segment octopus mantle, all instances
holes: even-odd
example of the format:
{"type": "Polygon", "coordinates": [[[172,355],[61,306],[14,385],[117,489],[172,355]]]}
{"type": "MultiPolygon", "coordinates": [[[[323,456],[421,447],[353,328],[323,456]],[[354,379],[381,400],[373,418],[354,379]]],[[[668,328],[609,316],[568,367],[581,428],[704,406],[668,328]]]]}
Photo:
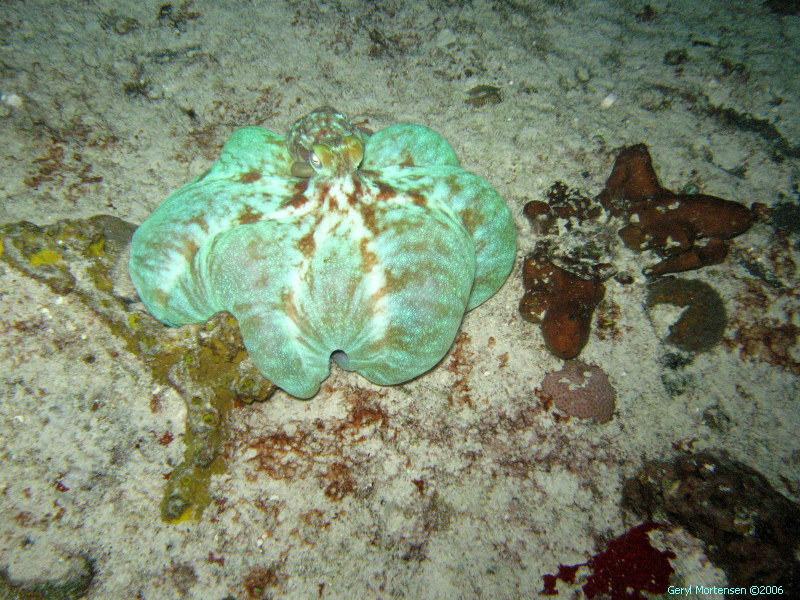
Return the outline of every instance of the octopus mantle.
{"type": "Polygon", "coordinates": [[[234,132],[223,148],[221,157],[206,173],[171,194],[136,231],[131,248],[130,275],[147,309],[165,324],[175,326],[205,321],[218,311],[227,310],[237,318],[245,346],[260,372],[288,393],[301,398],[313,397],[330,372],[330,359],[380,385],[401,384],[431,369],[450,349],[465,312],[481,304],[498,290],[511,271],[517,247],[511,214],[501,197],[484,179],[461,168],[451,146],[434,131],[417,125],[395,125],[368,136],[335,110],[323,106],[295,123],[285,138],[260,127],[247,127],[234,132]]]}

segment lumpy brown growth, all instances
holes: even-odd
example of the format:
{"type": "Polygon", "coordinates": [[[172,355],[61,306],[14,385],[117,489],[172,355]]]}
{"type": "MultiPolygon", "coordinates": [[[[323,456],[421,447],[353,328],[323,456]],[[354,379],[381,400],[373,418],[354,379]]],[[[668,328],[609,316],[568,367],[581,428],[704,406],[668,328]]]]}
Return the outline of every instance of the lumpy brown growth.
{"type": "Polygon", "coordinates": [[[707,351],[721,341],[727,322],[727,318],[724,304],[718,293],[708,284],[702,281],[677,278],[665,278],[649,286],[646,304],[649,309],[659,304],[669,304],[685,309],[678,320],[670,328],[666,341],[683,350],[693,352],[707,351]]]}
{"type": "Polygon", "coordinates": [[[800,549],[800,505],[786,498],[773,488],[764,476],[748,466],[711,451],[681,456],[666,462],[648,462],[635,477],[627,480],[623,488],[623,505],[640,515],[665,514],[670,521],[678,524],[707,544],[709,557],[714,564],[725,571],[731,586],[774,585],[796,590],[800,584],[800,561],[797,554],[800,549]]]}
{"type": "Polygon", "coordinates": [[[531,254],[526,257],[523,268],[523,281],[526,291],[520,302],[519,310],[522,317],[531,322],[540,323],[546,347],[559,358],[568,359],[578,356],[588,340],[591,329],[591,321],[594,310],[604,295],[605,287],[600,281],[583,279],[557,266],[542,256],[531,254]]]}
{"type": "Polygon", "coordinates": [[[695,269],[722,262],[727,255],[727,240],[744,233],[756,217],[751,210],[739,203],[704,194],[678,194],[661,186],[652,165],[652,159],[645,144],[638,144],[623,149],[617,157],[611,174],[598,200],[612,215],[626,217],[629,223],[618,232],[626,246],[639,251],[653,249],[664,260],[644,272],[650,276],[695,269]]]}

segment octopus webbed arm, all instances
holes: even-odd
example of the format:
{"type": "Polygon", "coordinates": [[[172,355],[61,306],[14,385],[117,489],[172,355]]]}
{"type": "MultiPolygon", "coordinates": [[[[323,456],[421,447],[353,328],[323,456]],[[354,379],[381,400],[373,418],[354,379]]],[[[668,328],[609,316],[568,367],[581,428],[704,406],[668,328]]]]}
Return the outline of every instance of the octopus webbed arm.
{"type": "Polygon", "coordinates": [[[308,328],[299,321],[303,311],[298,301],[302,294],[302,284],[296,276],[305,258],[297,244],[297,230],[289,223],[262,221],[233,228],[219,235],[197,255],[193,270],[195,286],[208,291],[207,298],[211,311],[229,310],[237,319],[245,346],[258,369],[277,385],[293,395],[303,398],[312,396],[329,373],[330,351],[320,351],[318,340],[309,339],[308,328]]]}
{"type": "Polygon", "coordinates": [[[197,284],[193,266],[196,253],[211,242],[215,236],[239,224],[256,221],[287,203],[294,194],[297,181],[277,175],[289,169],[291,160],[280,138],[261,128],[246,128],[235,132],[224,148],[222,158],[204,175],[176,191],[159,206],[145,223],[136,230],[131,248],[130,274],[143,300],[154,316],[169,325],[179,325],[206,320],[214,313],[203,288],[197,284]]]}
{"type": "Polygon", "coordinates": [[[414,168],[402,167],[389,167],[376,171],[376,178],[389,187],[412,192],[425,199],[429,206],[453,215],[463,226],[470,235],[476,258],[475,280],[467,307],[467,311],[481,304],[500,288],[513,267],[516,248],[516,236],[513,222],[506,204],[492,186],[481,177],[457,167],[444,165],[414,168]]]}
{"type": "Polygon", "coordinates": [[[290,155],[284,138],[264,128],[251,126],[238,129],[234,131],[223,146],[220,157],[207,172],[193,181],[214,179],[263,178],[274,177],[289,178],[293,160],[290,155]]]}
{"type": "Polygon", "coordinates": [[[460,223],[439,212],[414,205],[401,195],[397,202],[400,207],[392,207],[392,199],[376,208],[377,236],[369,246],[375,254],[375,263],[370,269],[383,284],[372,296],[371,335],[352,345],[340,348],[347,353],[350,369],[357,371],[371,381],[384,385],[402,383],[425,372],[438,363],[450,347],[460,326],[470,293],[475,266],[475,255],[468,235],[460,223]]]}
{"type": "MultiPolygon", "coordinates": [[[[339,218],[302,219],[300,223],[263,222],[237,227],[219,236],[198,254],[194,269],[196,289],[213,290],[207,297],[212,310],[228,310],[237,318],[246,348],[258,368],[275,384],[300,399],[313,396],[329,373],[330,355],[337,350],[347,354],[347,367],[384,386],[404,382],[432,368],[449,349],[461,322],[472,283],[474,252],[463,226],[448,218],[411,205],[408,211],[376,211],[375,220],[381,236],[365,243],[362,232],[342,227],[339,218]],[[312,244],[314,252],[303,252],[312,244]]],[[[354,213],[348,222],[357,222],[360,218],[354,213]]]]}
{"type": "Polygon", "coordinates": [[[419,125],[397,124],[386,128],[377,132],[367,140],[361,168],[367,170],[393,166],[412,166],[447,165],[458,166],[459,162],[452,148],[446,140],[433,130],[419,125]]]}
{"type": "Polygon", "coordinates": [[[513,220],[506,204],[496,190],[485,180],[479,176],[464,170],[441,167],[438,171],[452,171],[443,179],[450,192],[444,194],[441,201],[446,204],[458,215],[466,229],[471,235],[476,255],[476,267],[475,280],[466,310],[470,310],[481,304],[495,293],[502,285],[513,267],[516,254],[516,234],[513,220]]]}

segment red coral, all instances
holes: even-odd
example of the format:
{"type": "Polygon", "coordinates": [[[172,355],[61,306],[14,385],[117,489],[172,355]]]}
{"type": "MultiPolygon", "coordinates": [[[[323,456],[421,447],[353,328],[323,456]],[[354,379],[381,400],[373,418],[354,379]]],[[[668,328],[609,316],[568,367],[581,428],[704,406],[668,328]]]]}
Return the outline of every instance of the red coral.
{"type": "Polygon", "coordinates": [[[727,240],[746,232],[755,218],[754,213],[742,204],[703,194],[678,194],[661,186],[652,165],[652,160],[645,144],[638,144],[623,149],[617,157],[605,188],[598,197],[601,204],[615,216],[627,216],[630,222],[618,232],[627,247],[638,250],[652,249],[662,258],[662,262],[644,271],[649,276],[694,269],[722,262],[727,254],[727,240]]]}
{"type": "Polygon", "coordinates": [[[651,545],[648,535],[650,531],[657,529],[666,529],[665,525],[648,521],[630,530],[608,543],[606,550],[594,556],[586,563],[570,566],[560,565],[557,575],[543,575],[544,587],[539,594],[546,595],[557,595],[555,585],[559,579],[567,583],[573,583],[578,569],[585,566],[592,571],[582,588],[584,593],[590,600],[599,594],[608,594],[612,600],[645,600],[642,591],[654,594],[665,594],[668,589],[670,576],[674,573],[670,560],[677,557],[671,550],[659,551],[651,545]]]}

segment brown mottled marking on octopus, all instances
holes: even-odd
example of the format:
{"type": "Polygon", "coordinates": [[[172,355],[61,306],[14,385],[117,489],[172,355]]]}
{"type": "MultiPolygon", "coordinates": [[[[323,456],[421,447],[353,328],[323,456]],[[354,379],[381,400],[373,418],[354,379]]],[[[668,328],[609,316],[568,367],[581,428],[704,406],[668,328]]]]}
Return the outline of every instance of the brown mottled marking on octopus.
{"type": "Polygon", "coordinates": [[[377,306],[378,302],[388,295],[388,287],[385,285],[383,285],[374,292],[373,293],[370,298],[370,302],[372,306],[377,306]]]}
{"type": "Polygon", "coordinates": [[[474,233],[475,231],[482,222],[480,213],[471,208],[463,209],[460,214],[461,219],[468,232],[474,233]]]}
{"type": "Polygon", "coordinates": [[[446,182],[448,187],[450,191],[451,196],[458,196],[462,194],[464,190],[463,185],[459,181],[459,177],[455,173],[446,178],[446,182]]]}
{"type": "Polygon", "coordinates": [[[286,316],[296,323],[300,323],[299,313],[293,291],[291,290],[285,290],[282,295],[283,295],[281,304],[283,305],[286,316]]]}
{"type": "Polygon", "coordinates": [[[289,203],[292,208],[298,208],[310,200],[308,197],[302,194],[299,195],[295,195],[289,203]]]}
{"type": "Polygon", "coordinates": [[[164,306],[168,304],[170,298],[170,294],[162,289],[158,288],[153,291],[153,300],[158,304],[164,306]]]}
{"type": "MultiPolygon", "coordinates": [[[[256,304],[252,302],[236,302],[232,307],[231,313],[240,315],[251,314],[256,304]]],[[[260,278],[257,283],[259,284],[263,283],[266,284],[266,278],[260,278]]]]}
{"type": "Polygon", "coordinates": [[[313,235],[313,230],[312,230],[298,240],[297,246],[300,251],[306,259],[311,259],[315,250],[316,246],[313,235]]]}
{"type": "Polygon", "coordinates": [[[379,190],[376,196],[376,200],[379,202],[385,202],[392,199],[396,196],[396,191],[392,188],[380,182],[376,182],[379,190]]]}
{"type": "Polygon", "coordinates": [[[195,225],[199,226],[204,233],[208,233],[209,229],[208,223],[204,215],[198,215],[187,220],[183,222],[187,226],[191,225],[195,225]]]}
{"type": "Polygon", "coordinates": [[[248,260],[254,262],[258,262],[267,258],[267,249],[264,244],[255,239],[251,239],[246,245],[245,250],[248,260]]]}
{"type": "Polygon", "coordinates": [[[348,195],[347,199],[347,203],[351,206],[356,206],[359,204],[359,200],[364,194],[363,187],[359,178],[353,178],[353,191],[348,195]]]}
{"type": "Polygon", "coordinates": [[[247,172],[240,175],[237,181],[244,184],[254,183],[262,178],[262,172],[257,169],[252,169],[247,172]]]}
{"type": "Polygon", "coordinates": [[[187,262],[191,263],[193,260],[195,255],[199,249],[199,247],[194,241],[190,239],[186,239],[176,250],[187,262]]]}
{"type": "Polygon", "coordinates": [[[309,184],[309,179],[301,179],[294,185],[294,192],[291,199],[288,203],[288,205],[294,208],[298,208],[310,200],[305,194],[309,184]]]}
{"type": "MultiPolygon", "coordinates": [[[[398,290],[410,286],[420,289],[424,289],[428,277],[428,273],[421,269],[413,270],[404,270],[398,274],[394,274],[392,270],[386,269],[385,274],[387,285],[391,290],[398,290]]],[[[442,255],[446,254],[447,248],[439,241],[430,238],[427,238],[404,245],[404,251],[411,255],[415,255],[425,251],[437,252],[442,255]]]]}
{"type": "Polygon", "coordinates": [[[373,238],[379,233],[379,231],[376,220],[374,205],[370,204],[362,207],[360,212],[363,219],[365,228],[372,234],[373,238]]]}
{"type": "Polygon", "coordinates": [[[239,224],[244,224],[256,222],[260,221],[263,217],[263,213],[254,211],[251,206],[246,206],[244,210],[240,214],[237,220],[239,224]]]}
{"type": "Polygon", "coordinates": [[[323,185],[319,188],[323,191],[319,194],[321,198],[328,198],[328,206],[331,211],[339,211],[339,204],[336,196],[330,195],[330,185],[323,185]]]}
{"type": "Polygon", "coordinates": [[[410,154],[408,154],[399,164],[400,166],[407,167],[411,167],[416,166],[410,154]]]}
{"type": "Polygon", "coordinates": [[[424,195],[418,193],[410,192],[409,194],[412,202],[415,206],[422,207],[428,207],[428,202],[424,195]]]}
{"type": "Polygon", "coordinates": [[[362,239],[359,244],[359,248],[362,259],[362,264],[364,268],[365,272],[371,271],[378,262],[377,255],[366,247],[370,241],[366,239],[362,239]]]}
{"type": "Polygon", "coordinates": [[[404,340],[409,339],[409,334],[408,330],[401,326],[395,325],[390,322],[381,336],[380,345],[389,347],[398,346],[404,346],[404,340]]]}

